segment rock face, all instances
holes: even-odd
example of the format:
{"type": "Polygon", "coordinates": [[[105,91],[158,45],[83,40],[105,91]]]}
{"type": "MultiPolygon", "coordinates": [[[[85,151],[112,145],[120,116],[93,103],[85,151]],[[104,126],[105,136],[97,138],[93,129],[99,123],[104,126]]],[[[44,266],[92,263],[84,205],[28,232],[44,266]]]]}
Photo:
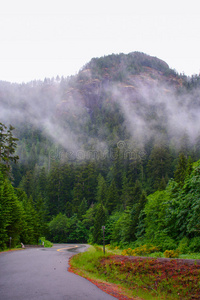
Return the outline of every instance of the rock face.
{"type": "Polygon", "coordinates": [[[60,103],[59,111],[65,113],[68,111],[71,101],[75,101],[84,106],[91,112],[96,106],[101,106],[103,101],[112,101],[119,93],[123,95],[123,97],[128,97],[130,101],[134,101],[141,96],[141,89],[147,88],[154,89],[163,85],[163,92],[168,92],[170,88],[177,88],[183,84],[183,79],[172,70],[169,67],[165,62],[155,57],[152,57],[142,53],[134,52],[127,55],[123,54],[115,55],[110,55],[105,57],[92,59],[87,65],[83,67],[74,79],[72,84],[70,83],[66,90],[64,97],[64,101],[60,103]]]}

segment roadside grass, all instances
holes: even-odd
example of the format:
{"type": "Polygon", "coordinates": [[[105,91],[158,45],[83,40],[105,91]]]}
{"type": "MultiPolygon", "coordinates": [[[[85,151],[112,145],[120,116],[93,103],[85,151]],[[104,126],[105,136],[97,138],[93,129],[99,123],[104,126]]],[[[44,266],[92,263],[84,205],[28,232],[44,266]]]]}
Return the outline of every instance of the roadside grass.
{"type": "Polygon", "coordinates": [[[199,299],[200,287],[199,283],[200,275],[200,266],[181,264],[173,260],[166,262],[162,262],[152,258],[135,258],[132,260],[126,256],[112,255],[107,252],[104,256],[100,247],[96,247],[91,246],[87,252],[81,253],[72,257],[70,261],[70,264],[75,273],[87,278],[118,285],[118,286],[122,288],[124,294],[132,299],[139,297],[141,299],[149,300],[153,299],[157,300],[166,299],[172,300],[181,299],[199,299]]]}

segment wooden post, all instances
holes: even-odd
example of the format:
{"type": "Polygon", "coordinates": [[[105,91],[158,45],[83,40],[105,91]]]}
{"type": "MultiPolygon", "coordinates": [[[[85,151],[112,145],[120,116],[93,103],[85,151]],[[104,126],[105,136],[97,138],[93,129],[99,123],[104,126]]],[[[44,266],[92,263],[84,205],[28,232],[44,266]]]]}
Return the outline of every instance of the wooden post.
{"type": "Polygon", "coordinates": [[[103,251],[105,255],[105,235],[104,237],[105,226],[102,226],[103,232],[103,251]]]}

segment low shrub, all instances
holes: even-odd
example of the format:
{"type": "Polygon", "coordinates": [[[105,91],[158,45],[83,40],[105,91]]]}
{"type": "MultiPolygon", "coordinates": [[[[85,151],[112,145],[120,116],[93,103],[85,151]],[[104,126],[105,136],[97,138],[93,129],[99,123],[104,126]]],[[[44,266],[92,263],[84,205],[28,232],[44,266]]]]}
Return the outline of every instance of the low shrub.
{"type": "Polygon", "coordinates": [[[44,242],[44,247],[52,247],[53,245],[53,243],[45,239],[45,237],[40,237],[40,240],[39,238],[41,246],[44,242]]]}
{"type": "Polygon", "coordinates": [[[159,248],[155,246],[151,245],[150,245],[146,244],[148,245],[143,245],[134,249],[129,248],[122,251],[122,255],[135,256],[141,256],[148,255],[152,253],[160,251],[159,250],[159,248]]]}
{"type": "Polygon", "coordinates": [[[164,252],[164,256],[167,258],[178,258],[180,253],[181,252],[177,249],[175,250],[167,250],[164,252]]]}

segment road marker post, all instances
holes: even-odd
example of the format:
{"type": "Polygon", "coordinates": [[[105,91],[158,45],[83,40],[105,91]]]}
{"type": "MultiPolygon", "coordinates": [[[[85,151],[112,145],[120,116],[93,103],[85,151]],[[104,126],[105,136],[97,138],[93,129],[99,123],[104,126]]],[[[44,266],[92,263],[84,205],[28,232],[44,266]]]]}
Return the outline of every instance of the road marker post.
{"type": "Polygon", "coordinates": [[[102,226],[103,234],[103,250],[105,256],[105,226],[102,226]]]}

